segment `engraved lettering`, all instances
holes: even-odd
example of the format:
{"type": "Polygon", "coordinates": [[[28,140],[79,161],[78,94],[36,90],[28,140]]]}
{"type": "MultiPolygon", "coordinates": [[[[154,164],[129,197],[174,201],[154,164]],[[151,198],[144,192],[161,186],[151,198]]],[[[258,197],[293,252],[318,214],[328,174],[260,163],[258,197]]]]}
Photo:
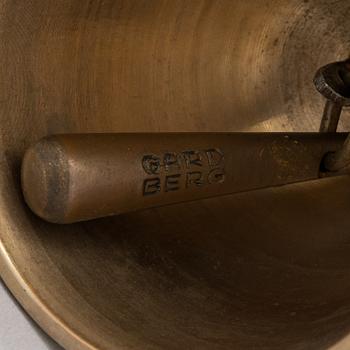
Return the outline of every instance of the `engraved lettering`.
{"type": "Polygon", "coordinates": [[[189,169],[193,166],[197,166],[202,167],[203,165],[202,160],[202,156],[200,152],[198,151],[186,151],[182,153],[184,156],[186,163],[187,168],[189,169]]]}
{"type": "Polygon", "coordinates": [[[211,184],[220,184],[224,182],[225,180],[225,174],[223,169],[215,169],[211,170],[208,176],[208,183],[211,184]]]}
{"type": "Polygon", "coordinates": [[[168,152],[161,154],[149,154],[144,156],[142,160],[142,166],[145,173],[152,178],[145,179],[143,183],[143,195],[148,196],[157,195],[161,193],[167,193],[177,191],[185,190],[189,188],[200,188],[204,186],[218,185],[224,183],[226,179],[225,169],[225,158],[223,153],[220,149],[214,148],[210,148],[202,150],[188,150],[181,152],[168,152]]]}
{"type": "Polygon", "coordinates": [[[178,159],[178,155],[175,153],[165,153],[164,158],[164,166],[166,171],[170,171],[172,168],[179,169],[180,169],[181,166],[178,159]]]}
{"type": "Polygon", "coordinates": [[[146,196],[154,195],[160,192],[161,190],[161,180],[158,178],[154,178],[152,179],[146,179],[144,182],[143,191],[143,195],[146,196]]]}
{"type": "Polygon", "coordinates": [[[176,175],[167,176],[165,182],[165,192],[177,191],[180,189],[180,185],[179,181],[181,176],[180,174],[176,175]]]}
{"type": "Polygon", "coordinates": [[[187,174],[186,186],[188,187],[192,186],[196,186],[198,187],[204,185],[203,176],[201,172],[191,172],[187,174]]]}
{"type": "Polygon", "coordinates": [[[160,158],[154,155],[146,155],[145,157],[144,155],[142,162],[143,168],[147,174],[152,175],[156,175],[160,173],[161,165],[161,163],[160,158]]]}
{"type": "Polygon", "coordinates": [[[216,149],[210,149],[206,151],[206,154],[208,159],[208,163],[210,167],[216,167],[223,163],[224,159],[224,155],[223,154],[220,150],[216,149]]]}

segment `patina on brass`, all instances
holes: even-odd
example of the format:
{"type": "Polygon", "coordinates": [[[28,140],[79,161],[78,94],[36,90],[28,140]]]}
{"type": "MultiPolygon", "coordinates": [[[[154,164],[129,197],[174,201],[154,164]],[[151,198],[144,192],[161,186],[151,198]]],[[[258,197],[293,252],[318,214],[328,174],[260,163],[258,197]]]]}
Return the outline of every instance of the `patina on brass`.
{"type": "MultiPolygon", "coordinates": [[[[272,132],[318,132],[325,100],[313,87],[313,77],[319,67],[349,58],[350,6],[349,0],[193,0],[45,0],[26,1],[4,0],[0,6],[0,109],[0,274],[18,300],[45,331],[68,350],[194,349],[209,350],[348,350],[350,346],[350,178],[341,176],[236,195],[179,204],[70,225],[49,224],[35,216],[25,203],[20,186],[20,164],[26,149],[48,135],[78,133],[171,132],[272,132]]],[[[349,130],[349,112],[345,108],[339,131],[349,130]]]]}
{"type": "Polygon", "coordinates": [[[347,135],[342,134],[282,133],[187,133],[181,134],[171,133],[137,134],[92,134],[58,135],[45,138],[29,149],[25,154],[22,166],[22,186],[25,199],[32,210],[38,215],[48,221],[55,223],[70,223],[160,206],[234,193],[316,179],[324,175],[319,171],[325,154],[339,151],[347,135]]]}

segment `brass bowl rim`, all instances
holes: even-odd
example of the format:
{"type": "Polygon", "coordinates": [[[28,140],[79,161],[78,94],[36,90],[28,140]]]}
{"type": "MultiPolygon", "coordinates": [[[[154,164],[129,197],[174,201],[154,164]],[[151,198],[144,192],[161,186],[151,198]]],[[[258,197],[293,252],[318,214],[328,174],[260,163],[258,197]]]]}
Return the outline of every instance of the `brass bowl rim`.
{"type": "Polygon", "coordinates": [[[61,320],[57,316],[38,296],[29,285],[17,269],[7,252],[1,240],[0,241],[0,275],[9,290],[24,309],[39,326],[60,345],[65,349],[84,350],[100,350],[91,344],[80,336],[61,320]]]}

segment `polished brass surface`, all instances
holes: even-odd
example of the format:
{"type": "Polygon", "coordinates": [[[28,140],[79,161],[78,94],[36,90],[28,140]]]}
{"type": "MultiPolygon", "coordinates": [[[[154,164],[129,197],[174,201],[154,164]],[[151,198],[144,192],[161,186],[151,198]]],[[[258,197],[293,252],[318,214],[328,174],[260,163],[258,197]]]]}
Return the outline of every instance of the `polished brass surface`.
{"type": "MultiPolygon", "coordinates": [[[[312,80],[316,70],[330,62],[345,60],[349,55],[349,0],[193,0],[69,0],[3,0],[0,5],[1,112],[0,117],[0,270],[2,278],[29,313],[52,337],[69,350],[179,349],[348,350],[350,346],[350,233],[350,181],[348,177],[340,177],[239,195],[154,209],[91,222],[64,226],[49,224],[37,218],[25,205],[20,187],[20,163],[25,150],[42,137],[56,133],[202,131],[318,131],[325,100],[314,90],[312,80]]],[[[340,129],[349,130],[349,112],[345,110],[340,129]]]]}
{"type": "MultiPolygon", "coordinates": [[[[326,154],[340,152],[348,134],[296,133],[125,133],[123,134],[84,134],[54,135],[41,140],[26,151],[21,168],[21,184],[25,200],[34,213],[52,223],[66,224],[183,202],[317,179],[324,176],[321,166],[326,154]]],[[[339,172],[329,172],[329,177],[339,172]]]]}

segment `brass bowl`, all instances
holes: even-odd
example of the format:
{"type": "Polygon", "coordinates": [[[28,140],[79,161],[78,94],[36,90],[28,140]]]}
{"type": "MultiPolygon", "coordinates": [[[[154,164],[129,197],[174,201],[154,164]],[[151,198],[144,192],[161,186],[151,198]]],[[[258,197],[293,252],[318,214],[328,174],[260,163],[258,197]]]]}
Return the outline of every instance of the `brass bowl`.
{"type": "MultiPolygon", "coordinates": [[[[24,203],[19,182],[19,166],[25,149],[40,138],[49,134],[79,132],[194,131],[317,131],[324,102],[312,85],[313,75],[320,66],[349,57],[350,3],[346,0],[193,0],[47,0],[25,1],[4,0],[0,7],[1,112],[0,121],[0,274],[15,296],[39,325],[66,349],[76,350],[99,349],[194,349],[349,350],[350,308],[350,179],[343,177],[144,211],[107,219],[66,226],[48,224],[34,216],[24,203]]],[[[347,111],[341,128],[350,128],[347,111]]]]}

